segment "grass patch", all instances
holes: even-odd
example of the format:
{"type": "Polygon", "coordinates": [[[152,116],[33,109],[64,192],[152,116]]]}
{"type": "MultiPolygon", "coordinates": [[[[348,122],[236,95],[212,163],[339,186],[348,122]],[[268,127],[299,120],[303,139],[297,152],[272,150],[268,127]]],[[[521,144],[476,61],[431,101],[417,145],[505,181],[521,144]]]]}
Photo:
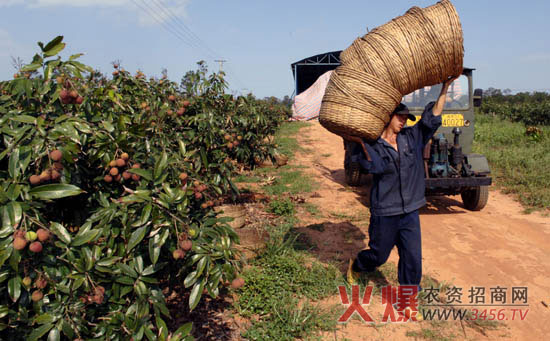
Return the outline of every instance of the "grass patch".
{"type": "Polygon", "coordinates": [[[307,253],[300,251],[301,247],[298,234],[294,232],[291,224],[283,224],[269,228],[270,238],[262,252],[250,262],[250,266],[243,274],[246,283],[239,291],[239,299],[235,303],[235,307],[239,314],[246,317],[257,317],[243,336],[255,340],[271,339],[278,340],[289,340],[310,337],[321,331],[332,330],[336,327],[337,312],[321,308],[313,304],[311,300],[318,300],[337,293],[337,286],[343,282],[341,275],[337,268],[332,265],[325,265],[315,260],[311,260],[307,253]]]}
{"type": "Polygon", "coordinates": [[[233,182],[238,183],[256,183],[261,181],[261,177],[253,175],[241,174],[240,174],[233,178],[233,182]]]}
{"type": "Polygon", "coordinates": [[[303,303],[300,307],[298,299],[286,295],[281,301],[277,302],[273,308],[272,317],[266,320],[253,321],[252,325],[243,335],[244,338],[252,340],[282,340],[311,339],[318,330],[335,330],[335,324],[332,320],[336,319],[334,312],[330,311],[319,311],[319,307],[307,302],[303,303]]]}
{"type": "Polygon", "coordinates": [[[506,193],[514,194],[525,207],[527,211],[538,209],[545,209],[550,207],[550,172],[540,171],[550,164],[550,126],[541,127],[542,133],[536,137],[526,135],[526,127],[521,123],[514,123],[495,117],[487,115],[476,115],[476,126],[473,150],[486,156],[491,166],[492,175],[497,185],[506,193]]]}
{"type": "Polygon", "coordinates": [[[279,129],[275,135],[275,142],[279,151],[291,159],[294,157],[294,153],[304,149],[297,141],[295,137],[298,133],[300,129],[309,125],[308,123],[304,122],[286,122],[281,125],[279,129]]]}
{"type": "Polygon", "coordinates": [[[315,217],[322,217],[322,215],[320,210],[318,206],[312,203],[308,203],[306,202],[303,206],[308,213],[315,217]]]}
{"type": "Polygon", "coordinates": [[[264,188],[266,192],[271,195],[279,195],[285,193],[295,194],[311,192],[317,188],[317,184],[309,177],[305,176],[301,171],[292,166],[287,165],[277,169],[276,179],[270,184],[265,186],[264,188]]]}
{"type": "Polygon", "coordinates": [[[278,199],[270,202],[269,206],[269,210],[270,212],[280,216],[292,216],[294,215],[296,211],[294,203],[290,199],[286,198],[284,199],[278,199]]]}

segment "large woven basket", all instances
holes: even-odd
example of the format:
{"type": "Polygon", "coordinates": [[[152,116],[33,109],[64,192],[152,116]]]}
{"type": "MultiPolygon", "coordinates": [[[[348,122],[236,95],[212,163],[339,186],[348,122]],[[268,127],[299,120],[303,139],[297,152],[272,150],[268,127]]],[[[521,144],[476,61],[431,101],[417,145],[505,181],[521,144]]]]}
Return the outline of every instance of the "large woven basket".
{"type": "Polygon", "coordinates": [[[449,0],[443,0],[432,6],[423,9],[416,7],[411,8],[402,16],[398,17],[355,40],[352,45],[341,53],[341,65],[333,72],[325,93],[321,107],[319,120],[324,127],[336,134],[359,136],[372,140],[378,138],[389,120],[389,116],[404,95],[428,85],[433,85],[443,82],[451,76],[461,75],[464,52],[462,30],[457,12],[449,0]]]}

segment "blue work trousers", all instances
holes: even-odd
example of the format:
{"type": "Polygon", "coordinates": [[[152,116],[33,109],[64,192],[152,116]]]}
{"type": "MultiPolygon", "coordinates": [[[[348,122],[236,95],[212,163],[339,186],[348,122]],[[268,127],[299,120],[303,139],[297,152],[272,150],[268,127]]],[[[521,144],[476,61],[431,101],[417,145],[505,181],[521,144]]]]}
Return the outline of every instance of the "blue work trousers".
{"type": "Polygon", "coordinates": [[[369,249],[365,250],[359,252],[356,261],[357,268],[361,271],[368,272],[374,271],[378,267],[386,262],[394,246],[397,246],[399,255],[398,270],[398,280],[400,285],[419,285],[422,277],[422,264],[421,235],[418,209],[409,213],[392,216],[379,216],[371,215],[369,230],[369,249]]]}

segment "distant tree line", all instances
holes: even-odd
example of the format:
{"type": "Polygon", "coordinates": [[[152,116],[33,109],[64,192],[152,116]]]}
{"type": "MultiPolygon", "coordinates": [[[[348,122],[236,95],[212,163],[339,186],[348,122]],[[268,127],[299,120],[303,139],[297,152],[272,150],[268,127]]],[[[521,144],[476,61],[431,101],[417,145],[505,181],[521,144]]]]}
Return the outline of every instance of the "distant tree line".
{"type": "Polygon", "coordinates": [[[527,125],[550,125],[550,93],[544,92],[520,92],[515,94],[509,89],[503,89],[487,88],[483,94],[483,100],[481,108],[481,112],[488,114],[496,115],[515,122],[522,122],[527,125]]]}

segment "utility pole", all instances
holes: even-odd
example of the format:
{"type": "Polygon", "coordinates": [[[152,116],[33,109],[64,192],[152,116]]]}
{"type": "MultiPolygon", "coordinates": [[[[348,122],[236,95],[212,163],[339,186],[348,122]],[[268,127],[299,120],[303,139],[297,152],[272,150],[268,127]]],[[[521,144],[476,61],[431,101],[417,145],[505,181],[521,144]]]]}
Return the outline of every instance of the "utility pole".
{"type": "Polygon", "coordinates": [[[227,60],[219,59],[218,60],[214,60],[214,61],[219,63],[219,71],[220,73],[223,72],[223,63],[226,62],[227,62],[227,60]]]}

